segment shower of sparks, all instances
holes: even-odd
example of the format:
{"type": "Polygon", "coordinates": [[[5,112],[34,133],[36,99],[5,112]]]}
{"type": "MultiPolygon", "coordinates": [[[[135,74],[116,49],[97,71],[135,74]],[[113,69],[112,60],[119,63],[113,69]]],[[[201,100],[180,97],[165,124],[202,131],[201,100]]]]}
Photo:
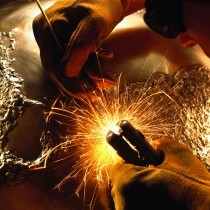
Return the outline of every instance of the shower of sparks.
{"type": "Polygon", "coordinates": [[[93,101],[89,100],[65,102],[65,104],[58,99],[53,106],[49,116],[56,115],[65,118],[65,123],[69,123],[68,136],[65,136],[64,141],[53,150],[63,150],[63,158],[56,161],[57,163],[67,159],[71,160],[76,159],[73,165],[73,167],[69,168],[69,174],[56,186],[60,189],[67,180],[77,177],[82,180],[81,181],[76,190],[76,194],[79,195],[83,188],[84,192],[89,181],[95,180],[98,184],[104,183],[106,186],[109,182],[109,174],[108,170],[109,166],[119,159],[119,158],[114,150],[106,141],[106,135],[109,130],[115,131],[117,122],[124,119],[129,121],[135,128],[140,130],[149,141],[165,136],[172,135],[175,125],[174,114],[176,103],[164,92],[149,93],[149,88],[146,92],[143,87],[142,89],[130,86],[124,86],[121,91],[118,85],[110,92],[99,91],[96,95],[96,99],[93,101]]]}

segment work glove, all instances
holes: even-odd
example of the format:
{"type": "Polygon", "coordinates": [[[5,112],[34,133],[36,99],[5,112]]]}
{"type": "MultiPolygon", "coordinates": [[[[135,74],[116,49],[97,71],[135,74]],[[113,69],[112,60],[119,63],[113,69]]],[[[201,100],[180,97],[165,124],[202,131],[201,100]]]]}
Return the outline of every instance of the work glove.
{"type": "Polygon", "coordinates": [[[186,146],[174,140],[168,139],[161,139],[157,141],[154,141],[157,149],[163,152],[164,158],[163,162],[157,166],[151,166],[146,167],[129,164],[123,161],[118,163],[111,168],[110,176],[112,184],[112,194],[116,210],[162,210],[210,210],[210,174],[203,164],[200,162],[186,146]]]}
{"type": "Polygon", "coordinates": [[[52,32],[46,20],[42,14],[38,15],[33,22],[33,29],[34,35],[40,49],[41,62],[51,78],[61,90],[70,95],[76,97],[84,97],[87,93],[91,93],[96,88],[100,86],[110,87],[114,85],[114,79],[104,72],[100,73],[100,57],[109,57],[110,53],[101,49],[97,52],[101,42],[110,34],[113,29],[123,18],[129,5],[129,0],[58,0],[49,8],[45,12],[54,32],[55,38],[52,34],[52,32]]]}

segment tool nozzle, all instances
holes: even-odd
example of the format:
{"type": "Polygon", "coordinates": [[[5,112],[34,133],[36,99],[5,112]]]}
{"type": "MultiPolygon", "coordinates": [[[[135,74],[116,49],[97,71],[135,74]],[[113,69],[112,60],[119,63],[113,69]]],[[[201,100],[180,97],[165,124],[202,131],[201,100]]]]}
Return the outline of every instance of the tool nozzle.
{"type": "Polygon", "coordinates": [[[146,139],[142,133],[136,129],[126,120],[123,120],[119,122],[118,121],[117,125],[119,129],[118,133],[114,133],[113,131],[109,131],[107,134],[106,139],[109,144],[114,148],[119,156],[127,162],[136,165],[144,165],[142,166],[151,165],[158,165],[162,162],[163,158],[161,151],[157,150],[154,149],[146,139]]]}

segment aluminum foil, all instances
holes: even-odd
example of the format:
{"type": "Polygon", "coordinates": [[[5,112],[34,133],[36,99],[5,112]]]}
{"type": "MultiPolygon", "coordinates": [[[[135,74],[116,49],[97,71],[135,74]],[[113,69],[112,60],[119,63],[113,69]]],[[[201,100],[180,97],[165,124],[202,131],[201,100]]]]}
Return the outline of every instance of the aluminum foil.
{"type": "MultiPolygon", "coordinates": [[[[13,148],[12,150],[10,144],[11,144],[9,136],[11,132],[15,132],[14,131],[19,124],[18,119],[25,114],[28,109],[32,107],[44,110],[44,104],[38,101],[34,100],[28,99],[24,91],[24,81],[22,77],[18,74],[12,66],[12,63],[15,62],[15,58],[11,58],[11,53],[15,48],[15,29],[8,32],[0,32],[0,155],[0,177],[7,180],[9,183],[13,184],[21,181],[23,179],[19,176],[15,176],[23,169],[28,169],[31,167],[39,165],[42,161],[44,155],[45,147],[43,143],[46,140],[44,132],[40,134],[40,143],[42,147],[42,151],[40,153],[35,159],[31,160],[25,159],[20,156],[19,157],[13,148]]],[[[31,129],[30,127],[26,127],[26,129],[31,129]]],[[[17,139],[15,140],[21,141],[21,139],[17,139]]],[[[27,140],[30,141],[32,138],[27,140]]]]}
{"type": "Polygon", "coordinates": [[[174,128],[167,134],[176,140],[188,146],[193,152],[206,166],[209,171],[210,169],[210,70],[206,67],[202,65],[192,65],[178,70],[174,76],[160,72],[153,73],[150,78],[146,83],[135,83],[130,87],[136,91],[140,91],[147,92],[150,94],[154,93],[158,91],[163,91],[175,101],[169,105],[175,107],[170,109],[173,110],[173,118],[174,128]]]}
{"type": "MultiPolygon", "coordinates": [[[[31,21],[35,15],[39,13],[38,9],[35,4],[13,4],[3,8],[1,12],[3,28],[16,27],[17,23],[22,27],[17,27],[19,38],[19,47],[18,56],[23,56],[16,60],[11,56],[15,50],[16,41],[15,32],[13,30],[0,33],[0,144],[0,176],[12,184],[20,181],[22,176],[16,175],[22,171],[38,165],[43,162],[45,154],[51,149],[48,131],[44,130],[37,137],[41,147],[35,158],[30,159],[20,156],[10,145],[10,136],[12,132],[18,128],[18,121],[26,113],[29,108],[44,107],[38,100],[31,100],[25,92],[26,90],[31,96],[35,96],[41,100],[46,95],[51,93],[48,88],[45,78],[38,54],[38,48],[33,38],[33,34],[31,30],[31,21]],[[24,65],[26,65],[30,72],[22,71],[24,65]],[[18,63],[19,69],[13,67],[18,63]],[[31,15],[34,10],[36,14],[31,15]],[[31,56],[31,59],[24,61],[31,56]]],[[[209,69],[202,65],[189,65],[185,68],[182,68],[174,75],[157,72],[151,75],[146,84],[137,82],[131,84],[130,87],[134,92],[149,90],[154,93],[158,90],[162,90],[169,94],[176,102],[179,105],[173,108],[178,111],[175,115],[178,126],[168,134],[177,140],[189,146],[197,157],[210,169],[210,151],[209,110],[209,100],[210,92],[209,69]],[[181,122],[183,126],[179,126],[181,122]]],[[[138,62],[141,58],[145,64],[144,58],[146,49],[150,52],[151,48],[147,48],[148,42],[143,40],[144,36],[148,39],[147,35],[141,33],[137,35],[139,42],[136,43],[132,36],[130,40],[135,43],[135,47],[129,42],[128,38],[117,47],[119,52],[119,56],[115,50],[115,58],[123,58],[112,65],[109,69],[122,71],[124,68],[127,76],[134,75],[135,81],[140,79],[135,75],[141,71],[141,66],[144,71],[143,76],[147,77],[146,73],[150,73],[149,69],[153,69],[154,59],[146,63],[150,66],[146,68],[138,62]],[[120,56],[122,52],[127,53],[124,57],[120,56]],[[130,44],[129,48],[125,44],[130,44]]],[[[181,53],[183,49],[177,51],[173,48],[171,57],[176,58],[180,53],[186,63],[200,63],[200,60],[191,59],[187,58],[181,53]]],[[[151,45],[162,44],[163,40],[159,41],[159,36],[151,38],[151,45]]],[[[180,58],[170,61],[173,64],[178,62],[180,58]]],[[[30,137],[24,146],[30,142],[33,136],[30,137]]],[[[140,23],[132,19],[128,23],[135,22],[140,23]]],[[[116,44],[118,43],[115,39],[111,44],[116,44]]],[[[165,54],[164,50],[157,53],[165,54]]],[[[128,35],[123,30],[122,35],[128,35]]],[[[173,68],[177,69],[177,65],[173,68]]]]}

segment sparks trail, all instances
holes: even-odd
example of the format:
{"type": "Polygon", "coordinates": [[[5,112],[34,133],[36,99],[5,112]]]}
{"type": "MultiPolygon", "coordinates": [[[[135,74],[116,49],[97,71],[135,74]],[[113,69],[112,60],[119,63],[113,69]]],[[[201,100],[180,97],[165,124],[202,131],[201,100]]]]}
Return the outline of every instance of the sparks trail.
{"type": "MultiPolygon", "coordinates": [[[[62,158],[54,162],[60,168],[64,163],[69,169],[69,173],[62,181],[58,183],[57,187],[61,188],[68,180],[76,178],[81,179],[75,192],[79,196],[82,190],[85,192],[88,187],[88,183],[94,181],[96,185],[101,183],[105,185],[109,184],[109,177],[108,168],[110,164],[112,164],[119,158],[112,147],[106,143],[106,135],[109,130],[114,130],[116,126],[116,123],[123,119],[127,120],[144,134],[149,141],[162,137],[172,135],[174,127],[177,127],[175,120],[174,113],[176,105],[170,96],[162,91],[152,92],[146,91],[138,85],[136,87],[132,86],[126,86],[121,89],[117,86],[110,92],[99,91],[96,95],[97,100],[92,101],[88,100],[77,102],[73,100],[65,103],[58,99],[54,104],[50,113],[50,115],[60,116],[65,119],[65,124],[69,124],[67,134],[63,139],[63,142],[59,145],[55,147],[54,151],[59,150],[62,154],[62,158]],[[74,162],[72,166],[64,161],[69,159],[74,162]]],[[[96,198],[92,198],[92,202],[94,203],[96,198]]],[[[93,196],[97,194],[95,189],[93,196]]]]}

